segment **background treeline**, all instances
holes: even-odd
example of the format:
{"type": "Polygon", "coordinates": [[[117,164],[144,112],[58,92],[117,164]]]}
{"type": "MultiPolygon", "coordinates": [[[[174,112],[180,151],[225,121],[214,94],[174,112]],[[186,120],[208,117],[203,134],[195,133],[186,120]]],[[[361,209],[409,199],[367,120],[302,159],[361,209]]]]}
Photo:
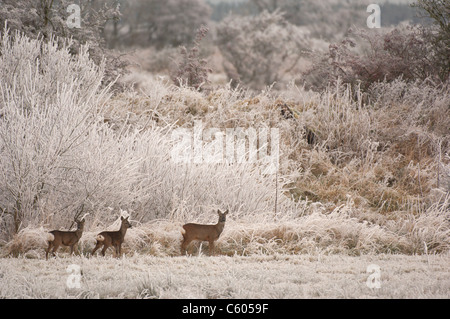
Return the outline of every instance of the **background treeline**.
{"type": "MultiPolygon", "coordinates": [[[[135,52],[140,67],[152,73],[171,74],[172,78],[183,77],[177,69],[183,56],[179,46],[195,48],[190,62],[205,66],[202,73],[215,73],[211,78],[213,83],[232,81],[233,85],[241,84],[252,89],[260,89],[275,83],[275,89],[279,89],[291,81],[301,84],[305,83],[313,88],[324,88],[331,79],[343,74],[346,83],[362,81],[364,86],[383,79],[386,70],[395,69],[387,76],[388,80],[402,76],[407,79],[432,77],[444,82],[449,76],[448,21],[449,4],[445,1],[418,1],[414,8],[409,2],[381,4],[381,29],[368,29],[366,25],[368,1],[262,0],[234,1],[176,0],[80,0],[76,1],[60,0],[2,0],[0,8],[0,23],[4,24],[7,19],[10,30],[19,30],[32,37],[42,36],[45,40],[51,36],[72,37],[74,42],[71,49],[75,54],[82,43],[89,43],[91,56],[98,64],[104,55],[107,59],[106,81],[110,81],[124,73],[130,62],[123,58],[122,53],[135,52]],[[69,28],[66,23],[69,15],[67,6],[75,2],[81,6],[81,28],[69,28]],[[194,41],[201,26],[208,28],[208,34],[203,36],[200,44],[194,41]],[[198,61],[205,58],[209,67],[198,61]],[[402,65],[397,67],[398,60],[404,58],[402,65]],[[363,61],[372,61],[370,66],[363,61]],[[440,11],[443,15],[433,14],[440,11]]],[[[202,79],[193,82],[208,82],[208,77],[203,74],[202,79]]]]}

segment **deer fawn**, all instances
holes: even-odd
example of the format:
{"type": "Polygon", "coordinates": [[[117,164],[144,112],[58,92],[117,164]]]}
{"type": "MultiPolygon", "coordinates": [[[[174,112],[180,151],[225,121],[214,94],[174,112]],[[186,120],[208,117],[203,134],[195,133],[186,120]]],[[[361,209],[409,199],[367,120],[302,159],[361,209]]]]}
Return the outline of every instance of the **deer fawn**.
{"type": "Polygon", "coordinates": [[[47,240],[48,240],[48,247],[46,251],[46,260],[48,260],[48,255],[49,251],[53,248],[52,253],[53,256],[56,256],[55,252],[56,252],[60,245],[69,246],[71,250],[71,254],[73,254],[75,248],[77,255],[78,253],[78,242],[81,237],[84,228],[85,218],[85,214],[82,219],[78,220],[75,217],[74,221],[77,223],[77,227],[76,231],[66,231],[54,230],[49,232],[47,240]]]}
{"type": "Polygon", "coordinates": [[[128,220],[129,216],[125,218],[121,215],[121,228],[117,231],[105,231],[98,234],[96,238],[97,242],[95,247],[92,252],[92,256],[103,244],[103,248],[101,252],[104,257],[106,252],[109,247],[114,246],[117,258],[121,255],[121,246],[124,240],[127,229],[133,227],[128,220]]]}
{"type": "Polygon", "coordinates": [[[222,213],[219,209],[217,212],[219,216],[218,223],[214,225],[207,225],[191,223],[185,224],[182,231],[183,239],[181,246],[181,254],[185,254],[187,246],[194,240],[205,241],[209,241],[209,254],[212,255],[214,251],[214,242],[218,239],[224,228],[226,219],[226,215],[228,214],[228,210],[222,213]]]}

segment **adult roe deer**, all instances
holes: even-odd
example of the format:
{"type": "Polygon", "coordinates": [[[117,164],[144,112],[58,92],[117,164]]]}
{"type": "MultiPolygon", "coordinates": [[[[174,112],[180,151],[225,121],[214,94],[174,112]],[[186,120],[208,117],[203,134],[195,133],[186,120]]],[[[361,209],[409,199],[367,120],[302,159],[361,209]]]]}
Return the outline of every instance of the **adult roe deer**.
{"type": "Polygon", "coordinates": [[[125,235],[128,228],[132,228],[132,226],[128,220],[129,216],[125,218],[121,215],[121,228],[117,231],[105,231],[100,233],[96,236],[97,241],[96,245],[91,254],[92,256],[103,244],[103,248],[101,252],[104,257],[107,249],[112,246],[115,248],[116,256],[118,258],[121,254],[121,246],[124,240],[125,235]]]}
{"type": "Polygon", "coordinates": [[[217,212],[219,216],[217,224],[213,225],[206,225],[200,224],[190,223],[183,225],[182,236],[183,234],[183,241],[181,245],[181,255],[185,254],[187,246],[194,240],[205,241],[209,241],[209,253],[211,256],[214,251],[214,242],[218,239],[224,228],[226,219],[226,215],[228,214],[228,210],[222,213],[219,209],[217,212]]]}
{"type": "Polygon", "coordinates": [[[78,242],[82,235],[84,227],[86,213],[80,220],[73,218],[77,225],[77,229],[74,231],[66,231],[54,230],[49,232],[47,239],[48,243],[48,247],[46,251],[46,260],[48,260],[48,254],[53,247],[52,254],[54,257],[56,252],[60,245],[69,246],[71,250],[71,254],[73,254],[75,248],[77,255],[78,253],[78,242]]]}

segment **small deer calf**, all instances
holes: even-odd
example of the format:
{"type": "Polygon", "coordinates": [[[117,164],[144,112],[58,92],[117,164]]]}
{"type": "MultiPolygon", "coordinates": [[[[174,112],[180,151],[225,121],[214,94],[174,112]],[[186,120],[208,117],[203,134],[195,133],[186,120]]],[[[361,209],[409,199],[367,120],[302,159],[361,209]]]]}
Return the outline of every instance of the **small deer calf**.
{"type": "Polygon", "coordinates": [[[60,245],[69,246],[71,250],[71,254],[73,254],[75,248],[77,255],[78,253],[78,242],[81,237],[84,227],[85,220],[84,216],[81,220],[73,219],[77,223],[77,227],[76,231],[66,231],[54,230],[49,232],[47,237],[48,243],[48,247],[46,251],[46,260],[48,260],[48,254],[53,247],[52,254],[54,257],[56,252],[60,245]]]}
{"type": "Polygon", "coordinates": [[[222,213],[219,209],[217,212],[219,216],[218,223],[214,225],[207,225],[191,223],[185,224],[182,231],[183,239],[181,246],[181,254],[185,254],[187,246],[194,240],[205,241],[209,241],[209,253],[211,256],[214,252],[214,242],[218,239],[224,228],[225,223],[226,219],[226,215],[228,214],[228,210],[222,213]]]}
{"type": "Polygon", "coordinates": [[[124,240],[127,229],[133,227],[128,220],[129,216],[125,218],[121,215],[121,228],[117,231],[105,231],[98,234],[96,238],[97,242],[95,247],[92,252],[92,256],[103,244],[103,248],[101,252],[104,257],[107,249],[112,246],[115,248],[116,256],[118,258],[121,254],[121,246],[124,240]]]}

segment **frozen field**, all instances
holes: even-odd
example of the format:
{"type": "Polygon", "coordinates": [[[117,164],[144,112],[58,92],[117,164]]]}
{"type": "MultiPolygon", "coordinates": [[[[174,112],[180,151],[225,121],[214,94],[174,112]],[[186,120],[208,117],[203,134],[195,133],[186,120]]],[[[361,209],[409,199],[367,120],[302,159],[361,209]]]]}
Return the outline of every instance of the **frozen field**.
{"type": "Polygon", "coordinates": [[[243,256],[157,257],[136,254],[135,256],[119,259],[100,257],[89,258],[63,255],[59,258],[49,260],[18,258],[0,258],[0,298],[7,298],[450,298],[450,255],[415,256],[395,255],[369,255],[354,257],[335,255],[282,255],[241,257],[243,256]],[[368,283],[375,284],[377,279],[371,280],[378,272],[367,272],[367,267],[373,264],[379,266],[380,288],[368,288],[368,283]]]}

